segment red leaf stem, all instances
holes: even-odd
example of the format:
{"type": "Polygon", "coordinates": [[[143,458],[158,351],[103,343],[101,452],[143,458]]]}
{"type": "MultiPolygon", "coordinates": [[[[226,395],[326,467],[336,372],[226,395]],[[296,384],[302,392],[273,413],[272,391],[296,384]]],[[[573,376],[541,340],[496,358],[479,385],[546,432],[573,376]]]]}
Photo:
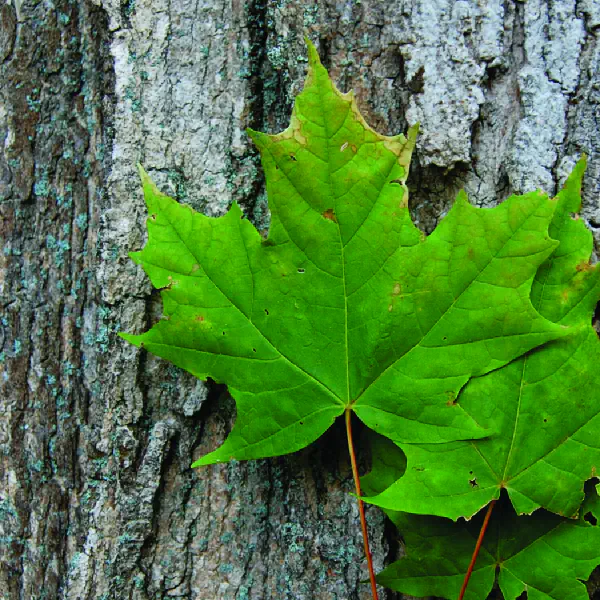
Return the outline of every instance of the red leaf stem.
{"type": "Polygon", "coordinates": [[[352,411],[346,408],[345,415],[345,419],[348,442],[348,445],[356,491],[358,498],[358,502],[363,538],[364,549],[367,560],[373,599],[378,600],[378,596],[374,571],[373,567],[371,551],[369,546],[367,526],[364,508],[364,504],[360,498],[362,495],[352,435],[351,420],[352,411]]]}
{"type": "Polygon", "coordinates": [[[463,600],[470,578],[486,532],[493,508],[497,500],[492,500],[489,505],[481,528],[473,554],[458,597],[458,600],[463,600]]]}

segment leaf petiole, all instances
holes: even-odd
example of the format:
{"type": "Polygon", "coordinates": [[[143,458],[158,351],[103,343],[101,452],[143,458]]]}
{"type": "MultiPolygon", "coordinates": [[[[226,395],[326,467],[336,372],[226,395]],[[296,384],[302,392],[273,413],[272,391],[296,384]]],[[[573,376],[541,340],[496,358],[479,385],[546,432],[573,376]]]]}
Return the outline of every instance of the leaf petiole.
{"type": "Polygon", "coordinates": [[[492,500],[489,505],[481,528],[473,554],[458,597],[458,600],[463,600],[469,581],[481,547],[489,522],[493,508],[497,500],[492,500]]]}
{"type": "Polygon", "coordinates": [[[371,551],[369,546],[367,526],[364,508],[364,504],[361,498],[362,494],[361,489],[352,435],[351,420],[352,409],[348,408],[345,411],[345,420],[349,451],[357,498],[360,516],[363,539],[364,549],[367,561],[371,586],[373,599],[378,600],[378,596],[375,575],[373,567],[371,551]]]}

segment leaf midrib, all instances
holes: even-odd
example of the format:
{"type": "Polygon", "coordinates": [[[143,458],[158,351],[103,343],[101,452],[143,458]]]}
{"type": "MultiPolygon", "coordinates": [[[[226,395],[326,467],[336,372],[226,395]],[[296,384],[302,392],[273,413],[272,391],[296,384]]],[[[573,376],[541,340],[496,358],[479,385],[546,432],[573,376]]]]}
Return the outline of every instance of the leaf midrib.
{"type": "MultiPolygon", "coordinates": [[[[340,224],[336,217],[335,224],[337,225],[338,235],[340,245],[342,272],[342,278],[344,298],[344,331],[345,339],[344,343],[345,355],[346,385],[346,390],[345,407],[347,408],[350,403],[349,351],[348,336],[348,300],[346,276],[346,271],[345,248],[342,237],[340,224]]],[[[331,138],[327,129],[327,119],[325,115],[322,86],[318,85],[317,87],[321,108],[321,113],[323,117],[323,128],[325,132],[326,139],[327,159],[327,172],[329,191],[332,202],[335,206],[335,213],[337,216],[337,198],[334,192],[332,183],[331,160],[330,161],[331,151],[330,146],[331,138]]],[[[345,122],[351,109],[351,103],[349,102],[347,111],[342,122],[341,128],[345,122]]],[[[335,95],[336,91],[332,83],[332,90],[335,95]]]]}

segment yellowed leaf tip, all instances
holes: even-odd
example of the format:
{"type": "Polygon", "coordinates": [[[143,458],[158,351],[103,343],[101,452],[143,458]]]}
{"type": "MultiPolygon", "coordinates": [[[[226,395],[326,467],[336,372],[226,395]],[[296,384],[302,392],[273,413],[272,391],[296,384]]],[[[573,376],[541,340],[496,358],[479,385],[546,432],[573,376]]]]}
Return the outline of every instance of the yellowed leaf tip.
{"type": "Polygon", "coordinates": [[[138,172],[139,176],[143,184],[148,178],[149,180],[149,177],[147,173],[144,169],[142,165],[138,162],[136,165],[138,172]]]}
{"type": "Polygon", "coordinates": [[[420,129],[420,122],[416,122],[415,124],[410,127],[407,133],[407,140],[409,144],[409,148],[412,150],[415,146],[417,137],[420,129]]]}

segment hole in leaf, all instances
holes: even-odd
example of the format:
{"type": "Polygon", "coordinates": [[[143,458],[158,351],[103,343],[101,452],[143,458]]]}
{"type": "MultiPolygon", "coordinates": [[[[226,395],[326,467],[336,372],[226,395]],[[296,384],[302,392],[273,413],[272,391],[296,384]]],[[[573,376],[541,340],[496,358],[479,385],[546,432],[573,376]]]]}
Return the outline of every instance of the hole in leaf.
{"type": "Polygon", "coordinates": [[[304,425],[304,422],[302,421],[299,422],[300,425],[304,425]]]}
{"type": "Polygon", "coordinates": [[[597,524],[597,518],[590,512],[589,512],[584,515],[584,520],[591,524],[591,525],[596,526],[597,524]]]}
{"type": "Polygon", "coordinates": [[[257,352],[256,348],[251,349],[254,350],[252,351],[256,353],[257,352]]]}
{"type": "Polygon", "coordinates": [[[472,488],[478,487],[477,479],[476,478],[472,478],[474,479],[469,480],[469,482],[472,488]]]}
{"type": "Polygon", "coordinates": [[[264,311],[267,316],[269,315],[269,313],[268,309],[265,308],[264,311]]]}
{"type": "Polygon", "coordinates": [[[305,273],[305,269],[303,268],[298,268],[297,272],[301,274],[305,273]]]}
{"type": "Polygon", "coordinates": [[[296,155],[290,154],[290,157],[292,161],[296,162],[297,160],[298,159],[294,156],[296,155]]]}
{"type": "Polygon", "coordinates": [[[600,336],[600,304],[599,302],[596,306],[594,314],[592,320],[592,325],[596,331],[599,336],[600,336]]]}
{"type": "Polygon", "coordinates": [[[545,423],[547,423],[548,419],[547,421],[547,418],[544,418],[543,421],[545,423]]]}
{"type": "Polygon", "coordinates": [[[402,185],[402,181],[399,179],[394,179],[396,180],[392,180],[388,183],[393,184],[402,185]]]}
{"type": "Polygon", "coordinates": [[[580,219],[580,217],[578,213],[571,213],[570,215],[572,220],[574,220],[576,221],[580,219]]]}
{"type": "Polygon", "coordinates": [[[226,335],[225,331],[223,331],[222,334],[224,337],[226,335]]]}

